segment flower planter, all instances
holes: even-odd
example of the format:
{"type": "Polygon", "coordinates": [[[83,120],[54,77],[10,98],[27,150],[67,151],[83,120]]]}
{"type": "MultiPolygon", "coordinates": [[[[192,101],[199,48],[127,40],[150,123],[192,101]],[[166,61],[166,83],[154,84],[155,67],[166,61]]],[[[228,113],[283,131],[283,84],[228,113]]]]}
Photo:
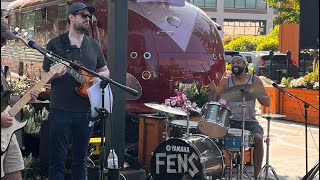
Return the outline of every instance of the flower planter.
{"type": "MultiPolygon", "coordinates": [[[[280,98],[279,94],[280,96],[280,91],[277,89],[273,87],[265,87],[266,91],[266,92],[270,97],[270,112],[275,114],[279,114],[280,109],[279,104],[280,98]]],[[[267,113],[268,111],[268,107],[262,106],[261,107],[261,113],[267,113]]]]}
{"type": "MultiPolygon", "coordinates": [[[[304,103],[294,98],[292,98],[283,93],[280,93],[279,100],[280,100],[279,113],[280,114],[286,115],[285,119],[303,123],[305,122],[304,117],[304,103]]],[[[298,88],[284,88],[284,90],[290,93],[307,102],[317,108],[319,108],[319,90],[314,90],[298,88]]],[[[307,113],[308,111],[308,124],[320,125],[319,124],[319,112],[313,108],[309,106],[307,113]]]]}

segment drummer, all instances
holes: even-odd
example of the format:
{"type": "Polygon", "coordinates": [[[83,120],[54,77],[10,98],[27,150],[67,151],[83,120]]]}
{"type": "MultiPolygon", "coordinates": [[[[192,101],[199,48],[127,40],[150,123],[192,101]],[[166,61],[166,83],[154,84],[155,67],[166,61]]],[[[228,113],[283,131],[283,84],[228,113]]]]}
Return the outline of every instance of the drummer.
{"type": "MultiPolygon", "coordinates": [[[[232,102],[232,100],[227,102],[220,98],[221,93],[222,93],[232,86],[248,84],[254,84],[259,89],[264,87],[261,79],[253,74],[248,74],[248,63],[246,57],[239,55],[235,55],[237,56],[233,56],[232,63],[232,76],[225,78],[221,79],[219,86],[215,88],[211,86],[211,90],[215,90],[215,100],[219,102],[228,106],[233,114],[233,116],[230,122],[230,128],[235,128],[242,129],[242,122],[243,110],[241,106],[242,102],[232,102]]],[[[254,163],[254,175],[256,180],[261,169],[263,158],[263,129],[260,125],[255,116],[255,99],[250,101],[246,101],[246,114],[245,129],[251,131],[254,135],[254,155],[253,159],[254,163]]],[[[262,106],[270,107],[270,97],[265,93],[256,98],[262,106]]]]}

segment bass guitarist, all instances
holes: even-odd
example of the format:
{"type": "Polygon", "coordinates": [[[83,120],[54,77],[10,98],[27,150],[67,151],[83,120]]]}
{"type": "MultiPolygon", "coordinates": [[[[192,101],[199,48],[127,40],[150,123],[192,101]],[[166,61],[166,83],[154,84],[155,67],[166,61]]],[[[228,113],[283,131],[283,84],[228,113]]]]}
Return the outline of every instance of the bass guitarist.
{"type": "MultiPolygon", "coordinates": [[[[50,143],[49,180],[63,180],[64,176],[65,160],[67,156],[68,145],[70,139],[72,142],[72,166],[71,173],[72,179],[82,180],[86,180],[85,159],[89,144],[89,140],[94,126],[89,126],[89,121],[86,117],[90,107],[90,102],[88,97],[84,97],[78,94],[75,90],[76,87],[81,86],[78,79],[71,73],[67,71],[71,69],[69,67],[53,78],[51,83],[50,100],[49,120],[50,132],[50,143]]],[[[50,40],[45,48],[54,54],[75,62],[80,62],[83,66],[96,72],[103,76],[109,76],[109,70],[100,46],[96,40],[86,35],[89,29],[91,14],[95,12],[95,8],[84,4],[80,2],[72,4],[68,9],[67,18],[69,25],[69,31],[58,36],[50,40]]],[[[49,71],[50,65],[52,61],[46,57],[43,62],[43,66],[44,74],[49,71]]],[[[96,81],[100,79],[95,77],[91,81],[96,81]]]]}
{"type": "MultiPolygon", "coordinates": [[[[9,145],[7,151],[3,154],[1,156],[1,180],[22,180],[21,170],[25,169],[24,168],[24,164],[21,151],[15,135],[13,134],[9,145]]],[[[7,40],[13,40],[18,38],[16,35],[9,31],[8,26],[5,20],[1,18],[1,49],[7,42],[7,40]]],[[[1,128],[7,128],[11,126],[12,126],[14,118],[7,114],[3,112],[1,114],[1,128]]],[[[30,93],[32,100],[35,100],[38,96],[40,92],[39,90],[32,90],[30,93]]],[[[1,71],[1,76],[3,76],[3,74],[1,71]]],[[[4,90],[4,87],[0,89],[4,90]]],[[[3,83],[1,83],[2,87],[3,83]]]]}

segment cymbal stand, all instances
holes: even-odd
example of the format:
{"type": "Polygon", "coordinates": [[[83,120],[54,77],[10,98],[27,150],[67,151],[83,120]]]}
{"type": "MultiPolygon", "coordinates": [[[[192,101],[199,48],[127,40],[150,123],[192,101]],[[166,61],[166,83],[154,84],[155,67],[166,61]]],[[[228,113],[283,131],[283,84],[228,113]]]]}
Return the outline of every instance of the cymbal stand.
{"type": "Polygon", "coordinates": [[[187,131],[185,135],[187,138],[190,134],[189,124],[190,118],[189,120],[190,110],[191,109],[187,108],[187,131]]]}
{"type": "Polygon", "coordinates": [[[163,139],[168,140],[169,138],[168,131],[169,121],[168,116],[169,116],[166,112],[165,115],[166,116],[165,123],[165,132],[163,134],[163,139]]]}
{"type": "Polygon", "coordinates": [[[241,132],[242,137],[241,146],[241,156],[240,173],[240,179],[242,180],[243,178],[244,162],[244,131],[245,125],[246,113],[246,109],[245,98],[244,94],[247,92],[243,89],[240,90],[242,94],[242,102],[241,107],[243,110],[242,128],[242,134],[241,132]]]}
{"type": "MultiPolygon", "coordinates": [[[[265,141],[267,146],[266,159],[266,163],[261,170],[260,173],[259,180],[260,178],[268,180],[269,178],[268,172],[270,168],[274,176],[277,180],[279,180],[279,178],[274,169],[269,163],[269,154],[270,138],[270,133],[269,135],[270,129],[270,123],[271,117],[268,117],[266,118],[268,123],[267,128],[267,139],[265,141]],[[265,171],[265,174],[262,172],[265,171]],[[263,178],[263,174],[265,175],[263,178]]],[[[269,112],[270,114],[270,111],[269,112]]]]}

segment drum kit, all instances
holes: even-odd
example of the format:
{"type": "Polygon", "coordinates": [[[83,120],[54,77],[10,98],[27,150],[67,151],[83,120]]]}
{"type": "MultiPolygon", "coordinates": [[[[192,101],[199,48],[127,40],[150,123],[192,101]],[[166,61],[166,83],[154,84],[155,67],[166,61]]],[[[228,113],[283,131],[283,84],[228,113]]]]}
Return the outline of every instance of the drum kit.
{"type": "MultiPolygon", "coordinates": [[[[222,149],[226,150],[230,156],[229,179],[231,179],[233,162],[240,155],[241,162],[240,167],[240,179],[243,180],[243,170],[247,173],[249,179],[251,179],[248,171],[244,166],[244,151],[250,148],[254,143],[254,135],[249,131],[244,129],[245,125],[244,117],[242,120],[242,129],[229,128],[230,120],[232,117],[232,113],[229,108],[217,102],[209,102],[203,106],[201,113],[202,116],[200,122],[190,121],[189,116],[191,108],[187,108],[187,112],[165,105],[150,103],[145,103],[145,105],[153,109],[174,115],[187,116],[187,120],[174,120],[170,122],[168,116],[166,116],[165,140],[158,145],[152,154],[151,163],[151,177],[156,180],[173,179],[177,180],[194,179],[198,180],[207,179],[225,179],[225,175],[226,165],[222,149]],[[169,136],[169,125],[172,127],[169,136]]],[[[264,89],[253,85],[250,84],[231,87],[221,94],[221,98],[228,101],[239,102],[243,102],[241,107],[245,116],[245,101],[253,100],[264,94],[264,89]]],[[[269,164],[269,131],[271,118],[281,118],[285,116],[272,113],[259,115],[268,119],[268,132],[266,141],[267,145],[267,153],[266,164],[263,168],[265,174],[260,174],[260,178],[268,179],[268,169],[272,170],[274,176],[278,179],[274,170],[269,164]]],[[[239,170],[237,173],[237,180],[239,175],[239,170]]]]}

